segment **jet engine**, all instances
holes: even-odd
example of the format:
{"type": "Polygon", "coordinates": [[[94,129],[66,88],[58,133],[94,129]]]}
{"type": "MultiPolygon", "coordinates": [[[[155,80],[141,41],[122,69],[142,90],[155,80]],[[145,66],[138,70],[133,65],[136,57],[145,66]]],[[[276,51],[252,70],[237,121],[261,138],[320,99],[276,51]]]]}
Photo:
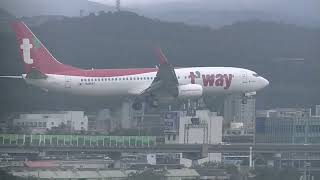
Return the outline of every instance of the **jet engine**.
{"type": "Polygon", "coordinates": [[[176,96],[180,99],[198,99],[202,97],[203,93],[203,89],[201,85],[197,84],[188,84],[184,85],[179,85],[178,88],[178,96],[176,96]]]}

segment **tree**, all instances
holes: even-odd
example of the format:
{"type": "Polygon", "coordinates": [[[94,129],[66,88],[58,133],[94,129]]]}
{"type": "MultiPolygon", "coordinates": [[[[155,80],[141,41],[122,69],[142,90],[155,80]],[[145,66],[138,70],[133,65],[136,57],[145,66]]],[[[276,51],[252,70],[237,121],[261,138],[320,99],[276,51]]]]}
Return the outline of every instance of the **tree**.
{"type": "Polygon", "coordinates": [[[255,174],[255,180],[293,180],[299,180],[300,176],[299,172],[295,169],[291,168],[284,169],[266,168],[258,168],[253,171],[253,174],[255,174]]]}
{"type": "Polygon", "coordinates": [[[161,180],[165,179],[166,170],[161,170],[145,169],[147,170],[139,171],[138,171],[134,173],[130,173],[127,178],[127,180],[152,180],[161,180]]]}

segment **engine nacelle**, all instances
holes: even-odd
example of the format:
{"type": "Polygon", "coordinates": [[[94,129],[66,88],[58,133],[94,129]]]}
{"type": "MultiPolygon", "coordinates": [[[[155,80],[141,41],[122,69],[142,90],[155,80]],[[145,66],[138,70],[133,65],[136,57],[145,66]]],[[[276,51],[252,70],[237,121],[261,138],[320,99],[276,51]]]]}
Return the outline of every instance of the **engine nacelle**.
{"type": "Polygon", "coordinates": [[[187,84],[185,85],[179,85],[178,88],[178,98],[181,99],[198,99],[202,97],[203,93],[203,89],[201,85],[197,84],[187,84]]]}

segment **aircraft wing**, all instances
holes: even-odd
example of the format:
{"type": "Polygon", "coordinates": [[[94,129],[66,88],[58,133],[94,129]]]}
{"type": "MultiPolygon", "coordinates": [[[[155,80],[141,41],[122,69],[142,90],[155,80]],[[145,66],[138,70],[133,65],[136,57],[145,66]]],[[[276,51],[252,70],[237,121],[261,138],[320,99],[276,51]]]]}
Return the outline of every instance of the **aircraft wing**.
{"type": "Polygon", "coordinates": [[[178,81],[174,68],[171,64],[169,64],[167,59],[163,53],[162,52],[160,48],[159,48],[155,50],[160,60],[160,65],[158,66],[158,70],[155,78],[150,86],[141,93],[142,96],[155,95],[160,93],[163,94],[171,96],[176,96],[178,93],[177,87],[178,85],[178,81]]]}

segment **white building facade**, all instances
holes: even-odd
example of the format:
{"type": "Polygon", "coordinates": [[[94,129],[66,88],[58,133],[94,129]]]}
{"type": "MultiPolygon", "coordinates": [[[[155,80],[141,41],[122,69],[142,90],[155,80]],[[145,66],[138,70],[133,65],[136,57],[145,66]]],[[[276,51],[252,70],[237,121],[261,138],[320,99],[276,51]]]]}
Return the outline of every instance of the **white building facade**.
{"type": "Polygon", "coordinates": [[[224,104],[224,120],[229,123],[243,123],[244,127],[250,129],[254,128],[255,114],[256,99],[253,97],[248,98],[246,103],[243,103],[242,100],[241,96],[235,95],[231,95],[227,97],[226,98],[224,104]]]}
{"type": "MultiPolygon", "coordinates": [[[[181,111],[175,111],[166,113],[164,118],[165,128],[165,143],[168,144],[217,144],[222,142],[222,128],[223,118],[222,116],[218,116],[216,112],[211,112],[208,110],[196,110],[196,116],[187,116],[185,112],[181,111]]],[[[221,153],[209,153],[207,158],[198,161],[202,163],[208,161],[212,161],[221,162],[221,153]]]]}
{"type": "Polygon", "coordinates": [[[72,131],[79,131],[83,130],[84,131],[88,130],[88,117],[84,115],[84,111],[59,111],[57,112],[33,113],[27,114],[21,114],[18,116],[20,117],[13,120],[13,125],[15,126],[32,129],[33,130],[50,130],[54,127],[58,127],[64,125],[72,131]]]}

